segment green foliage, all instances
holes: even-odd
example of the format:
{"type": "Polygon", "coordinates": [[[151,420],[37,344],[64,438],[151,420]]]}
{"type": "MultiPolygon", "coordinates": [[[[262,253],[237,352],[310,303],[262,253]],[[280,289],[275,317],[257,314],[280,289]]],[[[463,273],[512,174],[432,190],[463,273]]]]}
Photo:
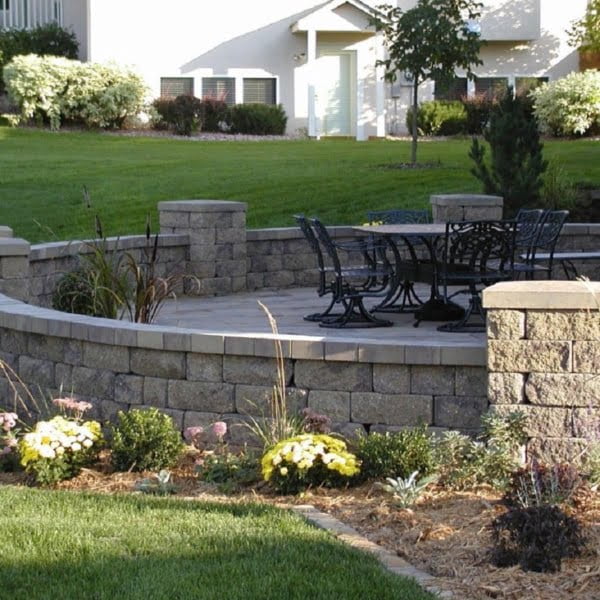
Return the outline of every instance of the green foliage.
{"type": "Polygon", "coordinates": [[[494,546],[491,562],[500,567],[509,567],[518,564],[525,570],[541,572],[553,572],[560,571],[562,558],[580,556],[585,543],[579,522],[574,518],[569,516],[556,506],[541,505],[524,508],[514,508],[494,520],[492,524],[492,535],[494,546]]]}
{"type": "Polygon", "coordinates": [[[249,134],[256,135],[284,135],[287,122],[287,117],[282,105],[250,104],[239,104],[232,107],[229,115],[231,126],[231,133],[249,134]]]}
{"type": "Polygon", "coordinates": [[[434,454],[438,469],[441,484],[451,488],[463,489],[482,484],[487,484],[501,490],[508,484],[511,474],[519,465],[519,448],[527,440],[525,430],[526,418],[523,413],[515,412],[503,417],[493,414],[487,414],[482,417],[482,432],[477,441],[455,431],[447,431],[436,441],[434,454]]]}
{"type": "Polygon", "coordinates": [[[409,477],[404,479],[400,477],[396,478],[386,478],[387,484],[377,483],[378,487],[388,493],[392,494],[395,505],[401,508],[410,508],[423,494],[427,487],[437,481],[437,475],[430,475],[421,479],[417,479],[418,471],[414,471],[409,477]]]}
{"type": "MultiPolygon", "coordinates": [[[[469,28],[466,19],[474,20],[479,17],[482,4],[474,0],[418,0],[415,7],[407,10],[389,5],[379,7],[384,17],[375,19],[374,23],[377,30],[383,32],[388,58],[376,63],[385,67],[387,80],[394,81],[401,72],[410,76],[413,87],[413,108],[418,105],[418,86],[425,80],[447,80],[453,77],[457,68],[464,69],[468,78],[473,76],[471,66],[482,64],[479,54],[481,45],[480,34],[469,28]]],[[[413,139],[411,157],[412,162],[416,163],[417,143],[417,125],[415,117],[411,129],[413,139]]]]}
{"type": "Polygon", "coordinates": [[[171,417],[154,408],[146,410],[134,409],[127,412],[119,411],[117,424],[111,427],[111,439],[110,443],[112,464],[116,470],[123,471],[131,470],[136,471],[150,470],[157,471],[174,466],[184,447],[180,434],[176,429],[171,417]]]}
{"type": "Polygon", "coordinates": [[[528,103],[520,96],[513,96],[510,91],[493,107],[488,128],[483,134],[490,147],[491,161],[489,167],[485,159],[486,150],[476,137],[473,140],[469,156],[476,164],[470,172],[483,183],[483,193],[503,196],[505,213],[511,217],[520,207],[528,205],[538,205],[542,183],[542,176],[547,167],[547,161],[543,160],[542,146],[536,120],[527,109],[528,103]]]}
{"type": "Polygon", "coordinates": [[[146,89],[143,79],[131,70],[113,65],[85,63],[60,57],[28,55],[14,57],[4,68],[4,79],[9,97],[19,108],[22,119],[43,119],[49,121],[51,128],[58,129],[65,120],[82,124],[87,127],[109,128],[120,127],[128,117],[134,117],[143,109],[146,89]]]}
{"type": "Polygon", "coordinates": [[[531,92],[534,105],[534,112],[543,133],[558,136],[592,135],[600,131],[600,70],[588,70],[580,73],[574,72],[560,79],[543,84],[531,92]]]}
{"type": "Polygon", "coordinates": [[[176,493],[178,487],[171,482],[171,473],[167,470],[161,470],[155,475],[149,478],[145,478],[136,482],[134,487],[134,489],[143,493],[161,496],[167,496],[176,493]]]}
{"type": "Polygon", "coordinates": [[[260,480],[260,473],[259,462],[256,456],[247,452],[243,452],[236,454],[225,451],[221,452],[205,453],[196,469],[199,478],[203,481],[217,484],[220,490],[227,493],[238,492],[242,487],[254,484],[260,480]]]}
{"type": "Polygon", "coordinates": [[[584,51],[591,51],[600,52],[600,0],[590,0],[587,7],[585,15],[580,19],[572,23],[572,27],[568,32],[570,45],[584,51]]]}
{"type": "MultiPolygon", "coordinates": [[[[419,106],[417,117],[417,126],[420,134],[428,136],[443,135],[454,135],[466,132],[466,114],[463,105],[460,101],[449,101],[448,100],[422,102],[419,106]]],[[[411,131],[413,116],[413,109],[412,107],[407,111],[406,122],[407,128],[411,131]]]]}
{"type": "Polygon", "coordinates": [[[533,506],[540,506],[544,504],[567,504],[571,502],[574,496],[582,487],[584,483],[577,469],[569,464],[557,464],[549,466],[533,461],[528,465],[513,472],[503,499],[508,506],[525,508],[533,506]]]}
{"type": "Polygon", "coordinates": [[[0,29],[0,94],[4,92],[4,84],[1,76],[3,67],[11,61],[14,56],[31,54],[59,56],[73,59],[77,58],[79,46],[76,36],[73,32],[63,28],[54,23],[44,24],[28,30],[22,29],[0,29]]]}
{"type": "Polygon", "coordinates": [[[395,477],[406,478],[416,471],[426,476],[435,470],[435,460],[433,454],[433,438],[427,431],[426,424],[416,428],[407,429],[394,433],[372,433],[359,439],[356,451],[357,457],[361,462],[360,478],[364,480],[369,479],[395,477]]]}
{"type": "Polygon", "coordinates": [[[591,446],[586,455],[583,467],[590,484],[594,489],[598,489],[600,486],[600,443],[597,442],[591,446]]]}
{"type": "Polygon", "coordinates": [[[186,95],[180,95],[174,99],[166,98],[158,98],[152,103],[160,118],[158,125],[160,129],[164,124],[167,128],[171,129],[178,135],[192,136],[190,135],[202,126],[203,104],[201,100],[192,96],[186,95]]]}
{"type": "Polygon", "coordinates": [[[268,450],[263,456],[261,462],[262,472],[264,480],[270,482],[279,493],[288,494],[298,493],[310,486],[316,486],[339,487],[347,484],[360,471],[359,462],[354,455],[348,452],[344,441],[325,434],[303,434],[289,439],[283,440],[268,450]]]}
{"type": "Polygon", "coordinates": [[[569,210],[573,209],[578,199],[578,190],[575,184],[570,181],[566,175],[566,171],[558,161],[549,161],[548,167],[544,175],[540,206],[552,210],[569,210]]]}
{"type": "Polygon", "coordinates": [[[466,97],[461,100],[466,114],[466,123],[465,125],[466,133],[472,135],[482,135],[485,131],[490,118],[491,111],[496,101],[490,98],[485,94],[479,94],[473,97],[466,97]]]}
{"type": "Polygon", "coordinates": [[[90,279],[90,274],[81,267],[63,275],[56,284],[52,297],[52,308],[63,312],[93,316],[103,316],[96,313],[96,309],[94,301],[94,291],[90,279]]]}
{"type": "Polygon", "coordinates": [[[223,99],[204,97],[202,100],[202,123],[203,131],[210,132],[221,132],[229,127],[230,123],[230,110],[228,105],[223,99]]]}

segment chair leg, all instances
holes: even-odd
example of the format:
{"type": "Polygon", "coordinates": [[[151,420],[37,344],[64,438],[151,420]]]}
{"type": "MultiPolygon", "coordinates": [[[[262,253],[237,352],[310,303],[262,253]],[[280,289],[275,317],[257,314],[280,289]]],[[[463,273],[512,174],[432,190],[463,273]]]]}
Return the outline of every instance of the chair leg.
{"type": "Polygon", "coordinates": [[[318,313],[314,313],[304,316],[303,319],[310,322],[316,322],[320,321],[325,318],[332,317],[340,317],[345,313],[333,313],[332,311],[336,304],[341,302],[345,306],[347,301],[341,300],[334,295],[331,300],[327,308],[323,311],[318,313]]]}
{"type": "Polygon", "coordinates": [[[444,324],[437,328],[438,331],[447,332],[486,332],[486,323],[485,310],[483,307],[479,294],[470,296],[469,303],[463,318],[458,321],[444,324]],[[480,323],[469,322],[472,316],[480,317],[480,323]]]}
{"type": "Polygon", "coordinates": [[[392,312],[396,313],[413,312],[421,306],[423,302],[416,293],[414,289],[414,283],[409,280],[404,280],[400,285],[397,290],[391,298],[382,302],[371,309],[372,312],[392,312]]]}
{"type": "Polygon", "coordinates": [[[364,306],[363,297],[351,297],[347,299],[346,311],[340,316],[324,318],[319,324],[320,327],[328,328],[359,327],[371,328],[376,327],[388,327],[394,324],[390,321],[379,319],[373,316],[364,306]]]}

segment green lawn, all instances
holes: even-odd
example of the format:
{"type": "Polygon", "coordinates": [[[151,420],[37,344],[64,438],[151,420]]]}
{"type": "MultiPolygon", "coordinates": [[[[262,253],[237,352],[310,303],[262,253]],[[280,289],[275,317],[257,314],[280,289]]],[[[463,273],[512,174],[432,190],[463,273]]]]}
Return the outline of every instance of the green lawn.
{"type": "MultiPolygon", "coordinates": [[[[108,235],[142,232],[147,212],[156,220],[156,203],[161,200],[198,198],[248,201],[248,223],[250,227],[293,225],[291,215],[298,211],[318,215],[327,223],[345,224],[363,222],[365,210],[398,207],[426,207],[431,193],[480,192],[480,183],[470,175],[469,140],[425,141],[419,147],[419,161],[437,163],[435,168],[414,170],[385,168],[391,164],[408,161],[409,142],[376,141],[359,143],[345,140],[258,142],[197,142],[152,138],[119,137],[88,132],[76,133],[0,128],[0,224],[11,225],[16,235],[34,242],[92,235],[94,213],[101,214],[108,235]],[[92,207],[88,209],[81,199],[84,184],[90,190],[92,207]]],[[[573,181],[600,181],[600,143],[588,140],[546,142],[546,156],[558,161],[573,181]]]]}
{"type": "Polygon", "coordinates": [[[0,597],[13,600],[114,600],[189,600],[319,599],[434,600],[412,581],[395,576],[385,571],[374,558],[347,547],[323,531],[308,525],[300,517],[267,505],[229,505],[126,495],[108,496],[5,487],[0,487],[0,505],[6,508],[0,513],[0,597]]]}

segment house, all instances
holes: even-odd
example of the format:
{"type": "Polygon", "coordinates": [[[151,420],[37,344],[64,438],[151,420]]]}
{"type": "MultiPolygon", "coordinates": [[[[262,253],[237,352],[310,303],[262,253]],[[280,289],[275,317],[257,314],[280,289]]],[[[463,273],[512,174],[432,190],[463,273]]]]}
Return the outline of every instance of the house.
{"type": "MultiPolygon", "coordinates": [[[[171,0],[168,4],[154,0],[0,0],[0,26],[25,27],[53,20],[73,29],[79,38],[81,59],[102,62],[112,60],[135,67],[145,78],[153,96],[173,96],[182,93],[217,96],[232,104],[248,102],[282,103],[288,116],[288,131],[304,130],[311,136],[352,136],[359,140],[405,132],[405,113],[410,100],[410,83],[401,75],[393,86],[383,80],[383,69],[374,65],[385,53],[382,39],[370,24],[380,2],[373,0],[333,0],[318,3],[314,0],[229,0],[223,3],[171,0]]],[[[577,52],[567,44],[566,30],[572,21],[583,16],[588,0],[485,0],[480,21],[469,25],[477,28],[486,42],[481,54],[484,64],[476,68],[477,80],[468,82],[459,71],[452,85],[424,82],[419,99],[450,98],[494,91],[510,85],[520,90],[541,81],[559,78],[578,68],[577,52]]],[[[396,0],[404,10],[415,5],[417,0],[396,0]]]]}

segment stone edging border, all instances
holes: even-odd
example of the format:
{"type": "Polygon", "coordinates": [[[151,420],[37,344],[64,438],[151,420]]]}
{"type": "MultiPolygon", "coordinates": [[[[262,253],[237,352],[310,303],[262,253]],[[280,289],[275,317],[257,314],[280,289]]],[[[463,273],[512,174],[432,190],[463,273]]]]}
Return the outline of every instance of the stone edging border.
{"type": "Polygon", "coordinates": [[[448,599],[455,598],[450,590],[443,590],[437,586],[435,577],[413,566],[403,559],[359,534],[355,529],[328,514],[318,510],[313,505],[296,505],[287,507],[314,525],[331,533],[337,538],[352,547],[373,555],[377,558],[385,569],[397,575],[415,579],[419,585],[427,591],[436,595],[440,598],[448,599]]]}

